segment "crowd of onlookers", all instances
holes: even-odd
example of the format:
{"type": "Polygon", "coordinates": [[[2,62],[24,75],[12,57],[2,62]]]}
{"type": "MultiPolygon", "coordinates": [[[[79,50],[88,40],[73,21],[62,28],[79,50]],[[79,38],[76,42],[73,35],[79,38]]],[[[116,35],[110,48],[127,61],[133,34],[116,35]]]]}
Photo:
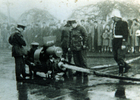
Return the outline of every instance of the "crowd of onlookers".
{"type": "MultiPolygon", "coordinates": [[[[83,25],[87,31],[88,37],[88,51],[99,52],[99,53],[106,52],[112,52],[112,47],[113,31],[113,21],[111,19],[108,21],[103,20],[98,21],[93,19],[87,19],[89,20],[84,21],[86,20],[81,20],[81,25],[83,25]]],[[[138,19],[129,19],[125,21],[129,24],[128,25],[129,33],[127,45],[128,53],[138,53],[140,50],[140,37],[136,35],[137,30],[140,30],[140,21],[139,23],[138,19]]]]}
{"type": "MultiPolygon", "coordinates": [[[[111,19],[107,21],[103,20],[94,20],[93,18],[89,18],[86,20],[83,19],[77,22],[84,27],[87,33],[87,43],[88,51],[91,52],[100,52],[98,53],[107,52],[112,52],[112,48],[113,30],[113,22],[111,19]]],[[[33,41],[39,42],[40,45],[43,45],[43,37],[52,36],[56,36],[56,45],[60,45],[61,43],[61,38],[62,30],[65,25],[67,21],[65,20],[64,22],[58,23],[49,24],[45,22],[39,23],[31,23],[26,25],[26,28],[23,34],[24,37],[27,43],[28,48],[33,41]]],[[[140,30],[140,21],[139,23],[138,19],[131,19],[133,20],[128,19],[127,22],[128,24],[129,34],[127,48],[128,48],[128,52],[138,53],[140,49],[140,40],[139,36],[136,36],[136,31],[139,30],[140,30]]],[[[17,24],[12,24],[11,23],[10,28],[7,23],[4,23],[0,25],[0,48],[8,48],[9,46],[8,39],[11,33],[13,33],[15,29],[16,25],[17,24]]]]}

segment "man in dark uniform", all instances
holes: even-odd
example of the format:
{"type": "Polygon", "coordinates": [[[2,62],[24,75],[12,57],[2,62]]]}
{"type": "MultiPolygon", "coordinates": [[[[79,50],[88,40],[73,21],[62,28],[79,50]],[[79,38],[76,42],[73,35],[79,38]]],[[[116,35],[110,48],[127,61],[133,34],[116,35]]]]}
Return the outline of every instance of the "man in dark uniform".
{"type": "Polygon", "coordinates": [[[120,14],[120,11],[115,9],[112,13],[113,17],[112,15],[112,18],[114,21],[113,36],[114,38],[112,42],[113,50],[113,52],[114,58],[117,63],[119,67],[119,75],[123,75],[123,73],[129,72],[127,71],[131,68],[124,60],[127,49],[126,51],[126,45],[129,33],[128,29],[128,25],[127,22],[123,21],[120,14]],[[123,70],[125,67],[125,71],[123,70]]]}
{"type": "Polygon", "coordinates": [[[67,49],[71,47],[69,47],[70,45],[69,46],[70,42],[70,21],[67,21],[67,24],[63,27],[61,37],[61,46],[63,50],[63,56],[66,60],[68,57],[68,62],[71,62],[72,55],[70,51],[67,49]]]}
{"type": "MultiPolygon", "coordinates": [[[[78,25],[79,24],[75,21],[77,20],[72,20],[71,23],[72,28],[71,33],[71,37],[70,41],[71,40],[70,44],[70,48],[73,54],[73,57],[75,65],[78,66],[85,68],[87,68],[87,62],[86,55],[87,39],[87,35],[86,31],[82,26],[78,25]]],[[[78,83],[80,82],[81,84],[82,80],[82,73],[80,72],[76,72],[77,77],[77,81],[78,83]]],[[[88,80],[88,75],[85,73],[83,73],[84,80],[82,81],[87,82],[88,80]]]]}
{"type": "Polygon", "coordinates": [[[18,24],[15,32],[12,34],[11,35],[9,38],[9,42],[12,46],[12,57],[16,58],[15,59],[15,68],[16,80],[18,81],[25,78],[26,77],[25,70],[25,63],[23,57],[25,54],[23,47],[24,46],[26,46],[25,40],[23,39],[23,35],[21,33],[24,31],[25,27],[24,25],[20,24],[18,24]]]}
{"type": "MultiPolygon", "coordinates": [[[[70,29],[71,29],[70,25],[70,21],[68,20],[66,25],[62,28],[61,41],[61,46],[63,50],[63,55],[62,56],[66,59],[68,59],[68,62],[71,63],[72,55],[72,53],[69,48],[70,48],[70,38],[71,34],[70,29]]],[[[72,74],[72,70],[67,69],[69,79],[72,79],[73,78],[72,74]]]]}

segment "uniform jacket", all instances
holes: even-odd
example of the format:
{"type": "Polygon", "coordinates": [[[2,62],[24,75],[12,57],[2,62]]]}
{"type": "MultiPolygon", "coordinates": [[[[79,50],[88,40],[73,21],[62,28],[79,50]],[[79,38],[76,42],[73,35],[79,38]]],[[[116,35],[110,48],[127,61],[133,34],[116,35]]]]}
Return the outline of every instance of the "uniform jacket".
{"type": "Polygon", "coordinates": [[[87,46],[87,34],[85,28],[81,27],[83,26],[77,25],[77,27],[72,29],[71,33],[71,37],[70,42],[71,40],[70,44],[71,50],[75,51],[79,51],[83,49],[83,47],[82,49],[83,45],[87,46]]]}
{"type": "Polygon", "coordinates": [[[115,35],[123,35],[123,40],[124,38],[127,42],[127,40],[129,33],[128,26],[127,22],[120,20],[116,22],[115,31],[115,35]]]}
{"type": "Polygon", "coordinates": [[[61,38],[61,47],[64,48],[69,48],[70,40],[69,42],[70,38],[70,32],[68,28],[66,27],[64,27],[62,31],[61,38]]]}
{"type": "Polygon", "coordinates": [[[16,31],[15,33],[11,34],[10,38],[9,36],[9,41],[12,37],[13,38],[12,41],[11,45],[13,46],[12,49],[12,55],[13,57],[18,56],[23,56],[25,53],[23,47],[24,46],[26,46],[25,40],[23,38],[22,34],[20,32],[16,31]]]}
{"type": "Polygon", "coordinates": [[[116,48],[121,47],[122,43],[122,39],[125,39],[127,41],[129,33],[128,26],[127,22],[120,20],[116,22],[115,29],[115,35],[121,35],[124,37],[122,38],[114,38],[113,40],[113,44],[115,47],[116,48]]]}

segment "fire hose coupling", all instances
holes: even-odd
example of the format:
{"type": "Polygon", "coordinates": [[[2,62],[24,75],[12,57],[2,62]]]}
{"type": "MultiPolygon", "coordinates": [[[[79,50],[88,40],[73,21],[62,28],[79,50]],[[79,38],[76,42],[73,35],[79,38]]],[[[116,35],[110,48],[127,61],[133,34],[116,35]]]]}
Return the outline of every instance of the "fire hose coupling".
{"type": "Polygon", "coordinates": [[[55,58],[52,57],[50,60],[52,62],[54,62],[55,58]]]}

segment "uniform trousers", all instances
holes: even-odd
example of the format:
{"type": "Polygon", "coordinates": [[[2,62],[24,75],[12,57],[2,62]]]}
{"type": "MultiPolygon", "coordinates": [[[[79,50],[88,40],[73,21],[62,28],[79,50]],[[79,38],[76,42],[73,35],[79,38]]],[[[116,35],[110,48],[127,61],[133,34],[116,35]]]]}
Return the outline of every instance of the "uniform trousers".
{"type": "Polygon", "coordinates": [[[15,69],[16,79],[18,79],[22,77],[20,76],[21,74],[24,79],[26,74],[25,73],[25,63],[23,57],[24,56],[18,56],[14,57],[15,59],[15,69]]]}
{"type": "Polygon", "coordinates": [[[116,61],[119,67],[119,73],[123,73],[123,68],[127,68],[129,65],[124,61],[126,52],[127,52],[127,49],[122,50],[121,47],[122,43],[122,39],[113,39],[112,43],[113,51],[114,60],[116,61]]]}
{"type": "MultiPolygon", "coordinates": [[[[82,50],[78,51],[73,51],[73,58],[75,65],[80,67],[87,68],[87,56],[86,58],[87,55],[86,50],[82,50]]],[[[77,80],[78,83],[82,83],[82,76],[84,77],[83,80],[84,78],[83,82],[85,82],[85,84],[88,80],[88,75],[85,73],[80,72],[76,72],[77,80]]]]}

